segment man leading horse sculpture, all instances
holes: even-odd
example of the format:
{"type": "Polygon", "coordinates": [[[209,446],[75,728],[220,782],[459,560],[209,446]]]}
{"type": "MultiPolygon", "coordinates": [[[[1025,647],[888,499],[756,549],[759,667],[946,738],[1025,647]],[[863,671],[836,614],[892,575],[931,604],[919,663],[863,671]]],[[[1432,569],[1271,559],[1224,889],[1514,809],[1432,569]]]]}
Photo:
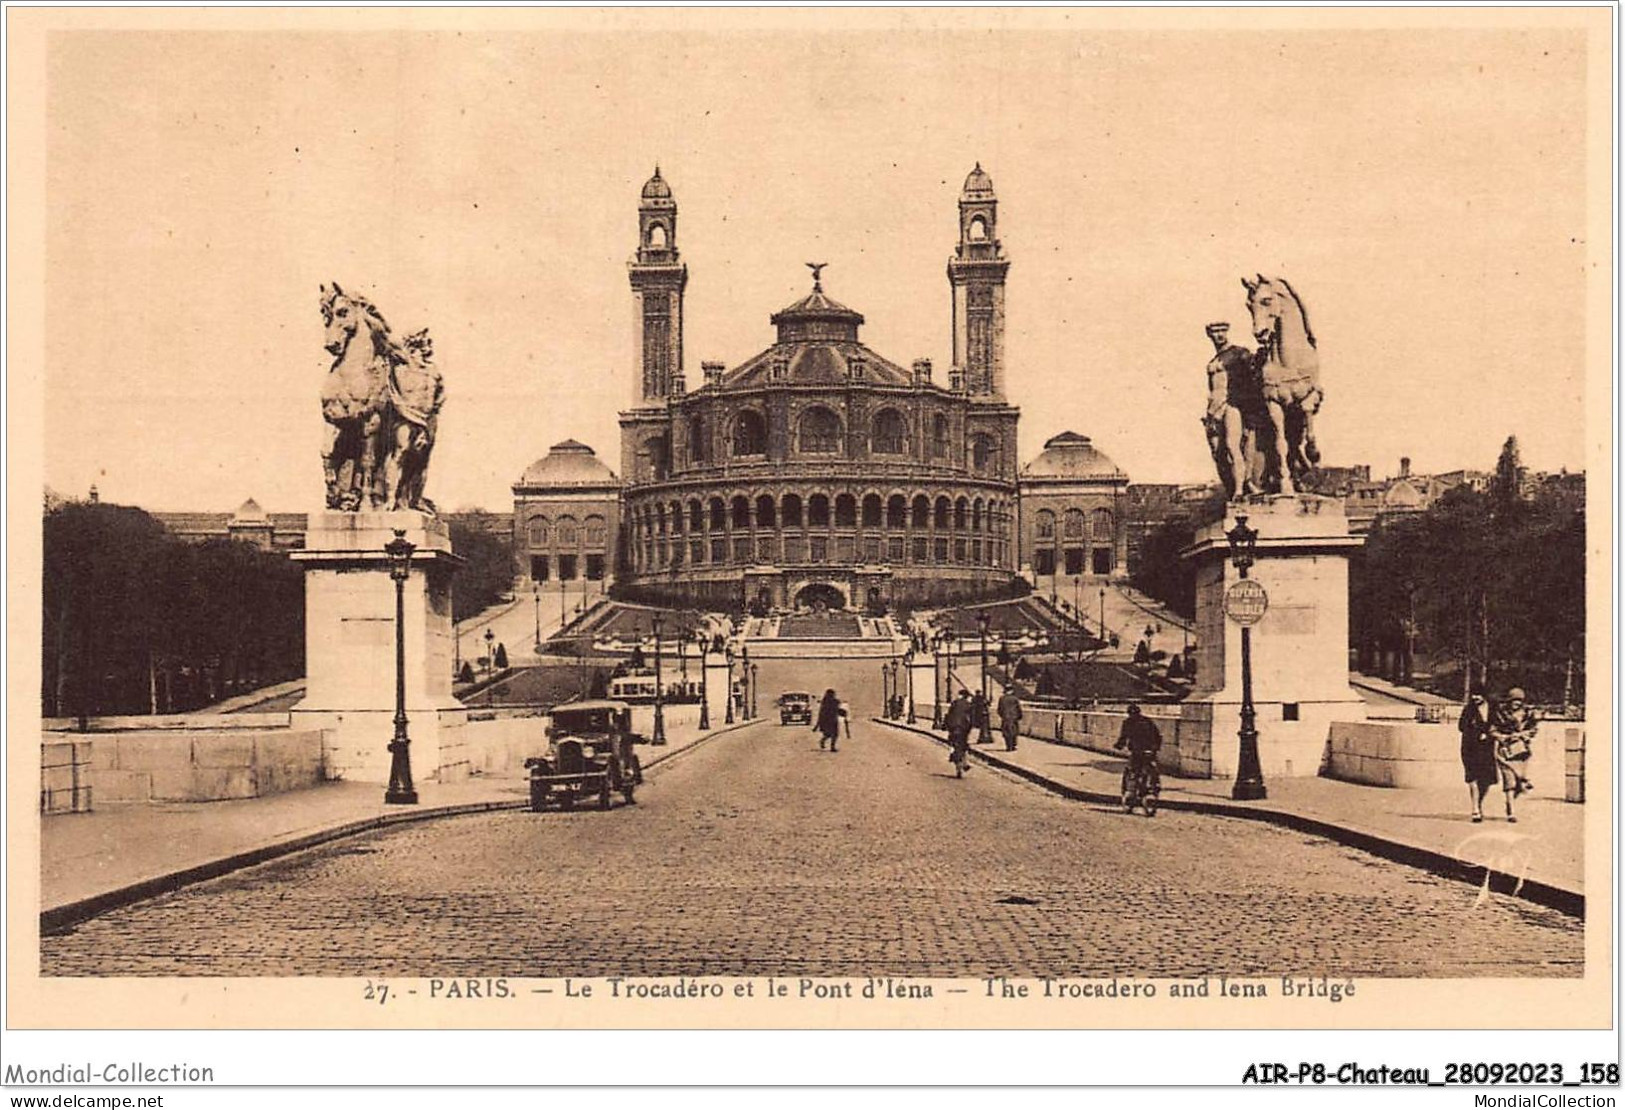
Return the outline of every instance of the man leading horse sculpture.
{"type": "Polygon", "coordinates": [[[1257,275],[1256,280],[1240,279],[1247,290],[1254,337],[1260,345],[1256,352],[1228,343],[1228,324],[1209,324],[1207,331],[1216,351],[1208,364],[1209,402],[1203,421],[1219,475],[1230,501],[1255,493],[1294,493],[1309,483],[1320,456],[1312,424],[1325,396],[1320,386],[1316,342],[1301,301],[1286,280],[1257,275]]]}
{"type": "Polygon", "coordinates": [[[436,508],[422,494],[445,390],[439,369],[433,365],[433,345],[426,328],[397,343],[381,313],[364,297],[346,293],[336,284],[322,287],[321,310],[326,330],[325,348],[334,357],[320,393],[326,427],[322,455],[327,508],[344,511],[413,509],[433,513],[436,508]]]}

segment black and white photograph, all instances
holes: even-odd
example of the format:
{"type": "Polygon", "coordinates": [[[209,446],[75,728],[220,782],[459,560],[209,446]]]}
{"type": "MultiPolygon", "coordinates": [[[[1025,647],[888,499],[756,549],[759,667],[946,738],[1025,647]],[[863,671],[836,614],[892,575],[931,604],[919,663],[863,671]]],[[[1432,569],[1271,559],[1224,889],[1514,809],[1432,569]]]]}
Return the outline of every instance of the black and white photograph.
{"type": "MultiPolygon", "coordinates": [[[[1614,1017],[1613,272],[1613,9],[612,10],[10,9],[7,1025],[59,1029],[1608,1029],[1614,1017]]],[[[1243,1083],[1243,1061],[1202,1081],[1243,1083]]]]}

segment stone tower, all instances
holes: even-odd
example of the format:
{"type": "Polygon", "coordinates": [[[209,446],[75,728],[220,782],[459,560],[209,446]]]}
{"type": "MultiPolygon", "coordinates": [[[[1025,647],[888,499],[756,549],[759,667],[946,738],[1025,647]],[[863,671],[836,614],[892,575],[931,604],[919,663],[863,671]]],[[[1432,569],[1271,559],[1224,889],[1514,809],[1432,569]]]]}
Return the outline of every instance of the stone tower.
{"type": "Polygon", "coordinates": [[[1005,280],[1009,264],[997,235],[997,203],[991,180],[978,163],[965,181],[959,201],[959,242],[947,268],[953,296],[953,364],[962,369],[966,391],[972,396],[1002,401],[1005,395],[1004,337],[1005,323],[1005,280]]]}
{"type": "Polygon", "coordinates": [[[639,406],[663,404],[673,393],[675,383],[682,377],[682,331],[683,295],[688,276],[686,266],[680,262],[676,241],[677,207],[670,188],[657,167],[653,175],[643,187],[639,207],[639,243],[635,257],[629,264],[629,277],[635,300],[639,369],[633,402],[639,406]]]}

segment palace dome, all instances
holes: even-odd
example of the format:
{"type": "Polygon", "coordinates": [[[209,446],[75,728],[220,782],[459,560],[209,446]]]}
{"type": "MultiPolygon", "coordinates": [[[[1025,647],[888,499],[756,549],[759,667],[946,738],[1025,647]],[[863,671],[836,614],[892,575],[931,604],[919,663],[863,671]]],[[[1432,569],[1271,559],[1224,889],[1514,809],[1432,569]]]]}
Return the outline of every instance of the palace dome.
{"type": "Polygon", "coordinates": [[[724,379],[725,387],[749,387],[779,381],[800,384],[838,385],[853,381],[884,385],[908,385],[912,380],[910,372],[871,350],[859,341],[858,328],[864,321],[862,314],[831,299],[817,283],[811,293],[769,317],[778,332],[777,343],[736,367],[724,379]],[[784,370],[782,378],[774,378],[774,367],[782,361],[784,370]]]}
{"type": "Polygon", "coordinates": [[[978,162],[971,173],[966,178],[962,191],[961,200],[988,200],[994,198],[993,184],[989,175],[983,170],[978,162]]]}
{"type": "Polygon", "coordinates": [[[1067,430],[1045,441],[1043,452],[1021,470],[1021,478],[1080,480],[1078,479],[1099,479],[1126,480],[1126,474],[1120,470],[1112,460],[1093,446],[1089,438],[1067,430]]]}
{"type": "Polygon", "coordinates": [[[662,177],[658,166],[656,166],[653,176],[643,186],[641,196],[645,200],[671,200],[673,195],[668,183],[662,177]]]}
{"type": "Polygon", "coordinates": [[[618,478],[610,468],[598,460],[592,448],[571,438],[550,448],[549,453],[526,468],[518,484],[525,486],[566,487],[597,487],[618,484],[618,478]]]}

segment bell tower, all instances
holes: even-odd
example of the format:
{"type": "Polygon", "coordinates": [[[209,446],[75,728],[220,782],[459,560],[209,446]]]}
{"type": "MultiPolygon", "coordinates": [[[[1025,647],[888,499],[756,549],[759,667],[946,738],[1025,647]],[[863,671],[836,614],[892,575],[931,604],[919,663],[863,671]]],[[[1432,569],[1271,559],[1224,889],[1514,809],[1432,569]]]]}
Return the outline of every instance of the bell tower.
{"type": "Polygon", "coordinates": [[[978,163],[966,179],[959,200],[959,239],[954,256],[948,262],[947,270],[953,298],[953,363],[962,369],[965,388],[973,399],[1004,401],[1005,279],[1009,264],[997,235],[997,202],[990,178],[978,163]]]}
{"type": "Polygon", "coordinates": [[[677,207],[672,192],[657,166],[653,176],[643,185],[639,207],[639,242],[634,259],[629,264],[629,276],[635,302],[635,324],[638,334],[638,372],[633,404],[643,406],[660,404],[673,395],[675,384],[682,376],[682,327],[683,295],[688,276],[686,266],[680,262],[676,243],[677,207]]]}

